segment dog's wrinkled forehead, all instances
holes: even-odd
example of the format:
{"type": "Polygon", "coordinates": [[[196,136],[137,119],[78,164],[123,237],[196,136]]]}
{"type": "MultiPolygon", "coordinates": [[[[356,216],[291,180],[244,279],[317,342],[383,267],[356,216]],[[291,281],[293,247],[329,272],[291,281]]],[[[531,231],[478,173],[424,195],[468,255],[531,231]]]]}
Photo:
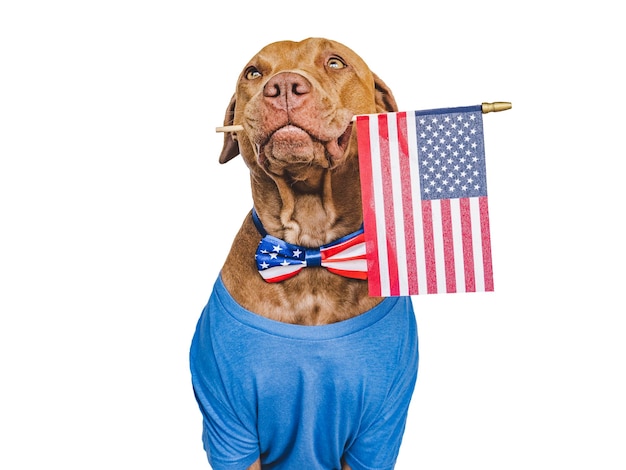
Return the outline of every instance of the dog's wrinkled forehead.
{"type": "Polygon", "coordinates": [[[262,49],[253,57],[242,71],[238,81],[242,82],[256,75],[268,79],[275,74],[286,71],[299,71],[313,74],[327,67],[334,67],[340,64],[331,62],[338,59],[342,65],[351,68],[358,74],[369,70],[361,57],[348,47],[338,42],[321,38],[309,38],[299,42],[291,41],[282,41],[269,44],[262,49]]]}

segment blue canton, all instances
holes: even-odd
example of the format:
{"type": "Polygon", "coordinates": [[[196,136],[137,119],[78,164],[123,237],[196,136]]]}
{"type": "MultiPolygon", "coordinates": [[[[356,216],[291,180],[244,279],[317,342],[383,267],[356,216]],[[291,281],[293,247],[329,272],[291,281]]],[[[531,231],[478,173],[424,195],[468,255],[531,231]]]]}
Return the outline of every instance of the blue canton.
{"type": "Polygon", "coordinates": [[[485,156],[481,107],[472,107],[424,111],[416,111],[416,123],[421,196],[422,200],[478,197],[487,195],[485,156]]]}

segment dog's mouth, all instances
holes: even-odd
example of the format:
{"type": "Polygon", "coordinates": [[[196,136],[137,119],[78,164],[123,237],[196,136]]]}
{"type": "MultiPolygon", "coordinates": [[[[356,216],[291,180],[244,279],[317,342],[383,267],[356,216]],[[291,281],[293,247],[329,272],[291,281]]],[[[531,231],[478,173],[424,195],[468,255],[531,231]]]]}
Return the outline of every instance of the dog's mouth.
{"type": "Polygon", "coordinates": [[[339,137],[325,140],[302,128],[291,124],[286,125],[276,130],[265,139],[257,145],[259,163],[267,165],[284,167],[298,165],[316,165],[326,168],[333,167],[344,158],[349,144],[353,125],[349,123],[339,137]]]}
{"type": "Polygon", "coordinates": [[[333,161],[341,159],[345,154],[349,144],[352,131],[352,123],[349,123],[344,132],[335,140],[328,141],[327,146],[327,150],[330,157],[333,161]]]}

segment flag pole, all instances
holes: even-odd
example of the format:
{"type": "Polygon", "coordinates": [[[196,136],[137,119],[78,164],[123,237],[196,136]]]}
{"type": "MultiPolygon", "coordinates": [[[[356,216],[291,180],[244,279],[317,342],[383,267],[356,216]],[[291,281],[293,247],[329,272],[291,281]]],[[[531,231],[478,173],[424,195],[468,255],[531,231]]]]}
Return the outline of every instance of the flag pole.
{"type": "MultiPolygon", "coordinates": [[[[512,108],[512,104],[509,102],[494,102],[490,103],[482,102],[482,113],[484,114],[492,112],[498,112],[507,110],[512,108]]],[[[243,131],[244,129],[242,125],[231,125],[227,126],[216,127],[216,132],[220,133],[234,132],[243,131]]],[[[352,119],[354,122],[355,118],[352,119]]]]}

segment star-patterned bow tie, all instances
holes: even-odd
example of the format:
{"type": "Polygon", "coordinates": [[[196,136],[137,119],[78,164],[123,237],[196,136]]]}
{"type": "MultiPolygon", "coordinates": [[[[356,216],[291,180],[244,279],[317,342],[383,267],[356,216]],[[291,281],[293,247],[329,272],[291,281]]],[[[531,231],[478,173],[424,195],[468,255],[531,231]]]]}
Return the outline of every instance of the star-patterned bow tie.
{"type": "Polygon", "coordinates": [[[252,214],[255,225],[263,238],[260,242],[255,255],[258,271],[266,282],[279,282],[290,278],[296,275],[305,267],[321,266],[336,274],[355,279],[367,279],[367,266],[364,233],[362,228],[331,243],[324,245],[319,248],[308,248],[288,243],[267,233],[262,224],[254,208],[252,214]]]}

